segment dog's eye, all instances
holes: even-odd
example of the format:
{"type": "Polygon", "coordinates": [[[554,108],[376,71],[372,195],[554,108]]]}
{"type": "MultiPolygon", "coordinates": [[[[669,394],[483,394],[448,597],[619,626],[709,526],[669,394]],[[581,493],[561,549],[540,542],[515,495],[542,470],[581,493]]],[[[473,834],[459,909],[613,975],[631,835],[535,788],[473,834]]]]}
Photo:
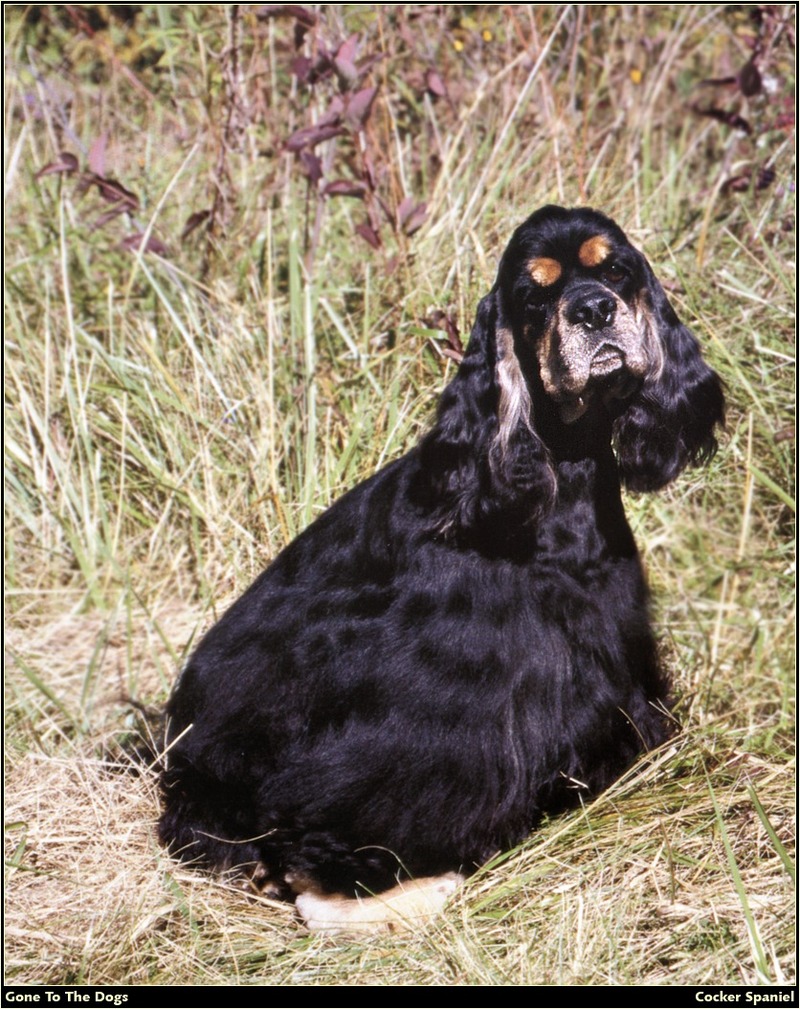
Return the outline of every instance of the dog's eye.
{"type": "Polygon", "coordinates": [[[600,272],[604,280],[612,283],[621,281],[626,275],[625,269],[617,263],[613,262],[607,262],[602,265],[600,272]]]}

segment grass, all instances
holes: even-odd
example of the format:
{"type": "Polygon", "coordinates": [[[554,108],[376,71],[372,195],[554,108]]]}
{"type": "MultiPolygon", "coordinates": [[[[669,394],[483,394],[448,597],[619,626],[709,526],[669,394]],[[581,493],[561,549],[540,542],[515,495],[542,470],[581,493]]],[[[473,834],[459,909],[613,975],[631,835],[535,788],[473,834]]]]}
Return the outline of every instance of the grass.
{"type": "Polygon", "coordinates": [[[792,6],[623,5],[614,13],[584,5],[322,7],[301,51],[360,35],[358,62],[383,54],[359,79],[305,84],[289,71],[296,53],[289,19],[258,20],[252,7],[145,4],[132,23],[105,6],[6,8],[5,202],[6,718],[6,979],[16,984],[520,985],[770,984],[794,981],[794,251],[792,6]],[[470,880],[440,924],[418,935],[353,942],[307,937],[284,908],[172,864],[154,840],[158,804],[153,777],[108,774],[101,755],[136,727],[127,698],[159,706],[194,640],[280,548],[340,493],[415,442],[454,366],[445,354],[444,314],[466,340],[477,300],[488,289],[510,229],[547,201],[594,205],[618,219],[649,257],[728,385],[729,413],[721,450],[707,471],[686,473],[668,492],[626,501],[658,604],[657,623],[678,696],[681,736],[589,807],[553,821],[470,880]],[[348,100],[369,86],[380,86],[363,128],[315,146],[324,181],[359,181],[364,196],[320,198],[283,142],[319,119],[339,92],[348,100]],[[745,96],[733,85],[710,85],[743,67],[757,44],[764,90],[745,96]],[[403,199],[428,204],[424,226],[409,234],[400,221],[403,199]],[[354,230],[365,222],[380,238],[376,250],[354,230]],[[77,171],[58,169],[61,151],[75,155],[77,171]]]}

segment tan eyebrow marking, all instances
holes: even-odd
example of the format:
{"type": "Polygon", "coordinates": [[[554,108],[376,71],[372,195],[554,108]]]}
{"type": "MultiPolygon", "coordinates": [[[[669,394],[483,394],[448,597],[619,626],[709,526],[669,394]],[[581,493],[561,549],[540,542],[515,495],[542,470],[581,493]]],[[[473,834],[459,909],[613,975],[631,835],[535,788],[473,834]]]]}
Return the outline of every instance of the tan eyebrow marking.
{"type": "Polygon", "coordinates": [[[596,235],[583,242],[579,249],[578,256],[580,262],[583,266],[588,268],[597,266],[605,260],[609,255],[611,251],[611,245],[608,239],[602,235],[596,235]]]}
{"type": "Polygon", "coordinates": [[[561,275],[562,271],[561,265],[557,260],[546,257],[539,257],[531,260],[528,264],[528,268],[530,275],[535,282],[542,286],[549,286],[555,283],[561,275]]]}

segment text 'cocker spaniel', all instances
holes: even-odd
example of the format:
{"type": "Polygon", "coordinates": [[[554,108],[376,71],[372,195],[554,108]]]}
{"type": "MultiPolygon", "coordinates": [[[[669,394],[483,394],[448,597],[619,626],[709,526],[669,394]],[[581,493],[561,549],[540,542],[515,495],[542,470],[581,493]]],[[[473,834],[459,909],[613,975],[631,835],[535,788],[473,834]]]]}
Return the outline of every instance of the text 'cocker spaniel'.
{"type": "Polygon", "coordinates": [[[668,689],[650,626],[646,583],[621,500],[620,485],[652,492],[713,455],[724,406],[720,378],[703,362],[696,339],[679,321],[647,262],[612,221],[594,210],[551,207],[536,212],[515,232],[502,258],[495,286],[481,302],[463,363],[442,396],[435,425],[416,448],[344,496],[288,547],[200,642],[169,700],[160,838],[177,857],[215,868],[240,868],[272,893],[295,897],[299,913],[312,929],[393,927],[435,913],[460,880],[495,853],[521,842],[541,818],[606,789],[642,753],[669,736],[668,689]]]}

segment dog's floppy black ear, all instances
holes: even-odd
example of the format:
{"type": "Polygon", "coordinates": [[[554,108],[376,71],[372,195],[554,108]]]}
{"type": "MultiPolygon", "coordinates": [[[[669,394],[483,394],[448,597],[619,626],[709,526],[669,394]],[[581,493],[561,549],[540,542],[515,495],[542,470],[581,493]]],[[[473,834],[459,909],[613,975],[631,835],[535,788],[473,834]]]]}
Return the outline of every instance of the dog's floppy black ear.
{"type": "Polygon", "coordinates": [[[515,351],[512,328],[503,321],[500,291],[496,288],[481,300],[466,352],[458,372],[441,396],[436,425],[421,445],[423,470],[440,530],[447,532],[468,532],[482,528],[487,531],[489,522],[513,518],[524,523],[532,521],[550,509],[555,493],[555,482],[544,445],[534,431],[530,393],[515,351]]]}
{"type": "Polygon", "coordinates": [[[697,340],[678,319],[661,286],[645,260],[644,265],[647,281],[640,303],[653,359],[653,367],[641,390],[614,424],[614,441],[622,479],[631,490],[652,491],[669,484],[687,465],[704,463],[712,458],[718,446],[713,430],[724,422],[724,400],[722,383],[718,376],[703,360],[697,340]]]}

